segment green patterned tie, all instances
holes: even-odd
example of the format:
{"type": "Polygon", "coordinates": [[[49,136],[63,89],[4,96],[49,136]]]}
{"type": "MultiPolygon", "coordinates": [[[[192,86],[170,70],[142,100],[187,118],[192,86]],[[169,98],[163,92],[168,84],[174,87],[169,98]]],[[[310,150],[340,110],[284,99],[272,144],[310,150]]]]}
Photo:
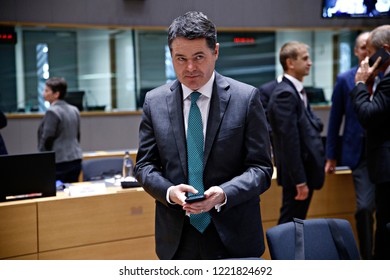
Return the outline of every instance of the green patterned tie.
{"type": "MultiPolygon", "coordinates": [[[[203,128],[201,114],[196,102],[200,95],[200,92],[193,92],[191,95],[191,106],[188,119],[187,138],[187,147],[188,169],[188,178],[189,184],[198,190],[200,195],[204,193],[203,178],[203,149],[204,143],[203,128]]],[[[203,233],[211,221],[209,212],[204,213],[196,214],[190,214],[190,222],[199,232],[203,233]]]]}

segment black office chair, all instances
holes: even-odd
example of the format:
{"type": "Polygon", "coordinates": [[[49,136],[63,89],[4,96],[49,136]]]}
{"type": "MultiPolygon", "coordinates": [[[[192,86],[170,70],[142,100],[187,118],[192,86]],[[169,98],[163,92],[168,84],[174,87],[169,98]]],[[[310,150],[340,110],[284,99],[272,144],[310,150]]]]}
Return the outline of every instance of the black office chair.
{"type": "Polygon", "coordinates": [[[266,237],[272,261],[273,260],[329,260],[350,259],[357,260],[361,258],[355,241],[350,223],[346,220],[340,219],[317,219],[303,220],[295,219],[294,222],[287,223],[278,225],[267,230],[266,237]]]}
{"type": "Polygon", "coordinates": [[[99,158],[95,159],[83,160],[82,164],[83,180],[88,181],[100,180],[113,177],[116,175],[122,175],[123,159],[118,157],[107,157],[105,158],[99,158]]]}

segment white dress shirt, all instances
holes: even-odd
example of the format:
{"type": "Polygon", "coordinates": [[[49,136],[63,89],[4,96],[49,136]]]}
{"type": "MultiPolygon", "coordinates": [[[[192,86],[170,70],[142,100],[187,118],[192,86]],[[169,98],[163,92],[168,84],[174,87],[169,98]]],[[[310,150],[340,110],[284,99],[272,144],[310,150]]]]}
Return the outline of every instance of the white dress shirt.
{"type": "MultiPolygon", "coordinates": [[[[199,108],[201,114],[203,127],[203,135],[205,139],[207,127],[207,123],[210,105],[211,96],[212,96],[213,85],[215,77],[215,73],[213,73],[209,81],[203,86],[195,91],[201,93],[201,94],[196,103],[199,108]]],[[[183,94],[183,114],[184,116],[185,132],[187,136],[188,119],[191,103],[191,99],[190,95],[194,91],[182,84],[183,94]]]]}

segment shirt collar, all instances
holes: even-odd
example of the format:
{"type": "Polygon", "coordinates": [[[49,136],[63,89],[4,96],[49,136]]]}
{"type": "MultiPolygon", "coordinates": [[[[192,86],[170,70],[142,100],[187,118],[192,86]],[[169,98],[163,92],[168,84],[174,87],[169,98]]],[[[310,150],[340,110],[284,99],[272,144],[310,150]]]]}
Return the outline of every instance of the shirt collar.
{"type": "MultiPolygon", "coordinates": [[[[214,71],[211,77],[207,83],[197,90],[196,91],[209,98],[211,98],[215,76],[215,72],[214,71]]],[[[180,85],[182,85],[183,93],[183,100],[187,99],[190,94],[194,91],[189,88],[183,84],[180,85]]]]}
{"type": "Polygon", "coordinates": [[[302,92],[301,91],[303,88],[303,83],[294,77],[288,74],[284,74],[285,77],[291,81],[298,92],[302,92]]]}
{"type": "Polygon", "coordinates": [[[390,73],[390,64],[385,71],[384,74],[384,76],[390,73]]]}

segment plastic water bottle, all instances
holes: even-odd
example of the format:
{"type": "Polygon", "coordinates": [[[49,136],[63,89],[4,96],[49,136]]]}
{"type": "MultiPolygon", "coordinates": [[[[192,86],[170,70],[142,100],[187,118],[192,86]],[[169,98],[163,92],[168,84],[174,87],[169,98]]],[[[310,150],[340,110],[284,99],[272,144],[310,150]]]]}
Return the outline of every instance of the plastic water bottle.
{"type": "Polygon", "coordinates": [[[133,175],[133,171],[132,160],[128,151],[126,151],[125,154],[123,161],[123,169],[122,174],[123,178],[130,177],[134,176],[133,175]]]}

